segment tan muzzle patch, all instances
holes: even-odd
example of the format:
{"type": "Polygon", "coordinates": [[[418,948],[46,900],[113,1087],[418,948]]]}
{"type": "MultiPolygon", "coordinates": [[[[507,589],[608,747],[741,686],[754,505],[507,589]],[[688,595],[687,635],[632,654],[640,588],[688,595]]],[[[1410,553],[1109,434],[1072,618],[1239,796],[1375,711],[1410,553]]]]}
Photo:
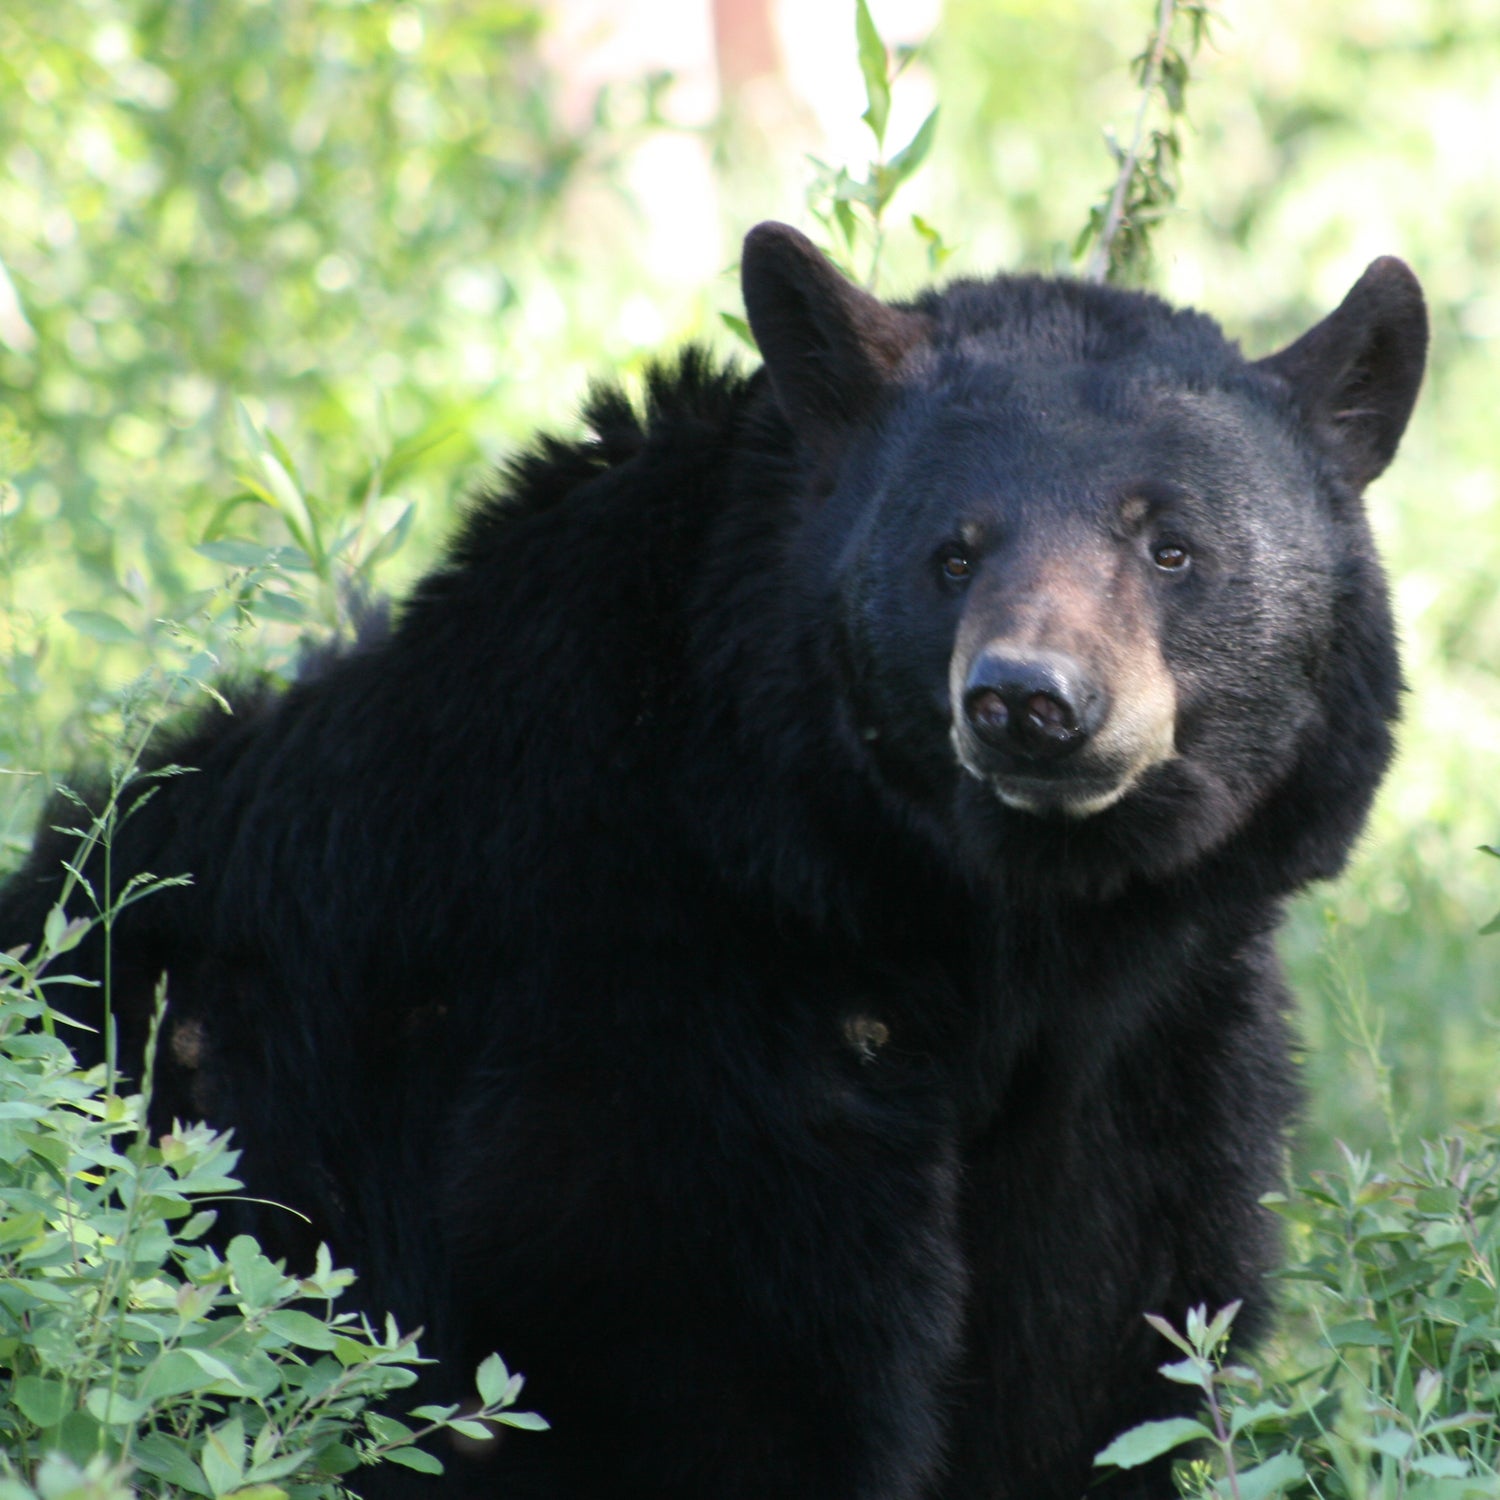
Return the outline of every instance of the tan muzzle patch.
{"type": "Polygon", "coordinates": [[[1147,770],[1175,756],[1177,689],[1162,652],[1158,631],[1159,613],[1137,569],[1109,549],[1093,550],[1035,564],[998,597],[977,594],[970,607],[980,612],[977,631],[964,630],[949,673],[955,750],[966,770],[991,784],[1002,801],[1023,811],[1085,817],[1103,810],[1124,797],[1147,770]],[[1103,697],[1104,715],[1084,744],[1064,761],[1029,774],[1024,767],[997,772],[962,730],[963,702],[971,664],[983,650],[1016,656],[1057,655],[1077,664],[1082,680],[1103,697]],[[985,630],[991,616],[997,629],[985,630]]]}

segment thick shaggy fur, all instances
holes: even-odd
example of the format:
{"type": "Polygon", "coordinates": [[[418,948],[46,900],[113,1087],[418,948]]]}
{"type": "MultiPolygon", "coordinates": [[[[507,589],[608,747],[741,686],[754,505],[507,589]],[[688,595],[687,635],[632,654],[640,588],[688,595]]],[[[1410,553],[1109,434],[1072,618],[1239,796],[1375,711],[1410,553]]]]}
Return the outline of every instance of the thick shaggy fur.
{"type": "MultiPolygon", "coordinates": [[[[125,1057],[137,1068],[154,979],[166,972],[171,1000],[155,1110],[235,1127],[250,1191],[312,1216],[241,1206],[230,1217],[297,1261],[322,1239],[360,1270],[363,1302],[427,1327],[436,1394],[461,1395],[479,1358],[498,1347],[554,1430],[508,1435],[484,1461],[450,1460],[449,1488],[525,1500],[1076,1500],[1112,1434],[1184,1403],[1153,1368],[1171,1355],[1141,1316],[1245,1299],[1244,1330],[1264,1326],[1273,1236],[1257,1198],[1275,1184],[1292,1091],[1273,933],[1287,894],[1340,868],[1388,758],[1399,683],[1386,595],[1357,496],[1395,449],[1419,378],[1426,329],[1411,274],[1381,261],[1328,321],[1274,360],[1249,365],[1209,320],[1137,294],[1027,278],[966,283],[892,310],[847,287],[793,232],[767,225],[746,246],[746,300],[768,367],[746,378],[693,353],[651,374],[643,411],[611,389],[590,402],[586,442],[543,441],[473,510],[449,554],[381,637],[281,695],[243,694],[158,753],[196,771],[166,780],[120,827],[113,870],[194,877],[129,909],[116,930],[115,975],[125,1057]],[[1171,704],[1166,745],[1100,810],[1069,810],[1070,759],[1057,763],[1058,805],[1016,807],[1006,755],[964,747],[975,654],[1024,635],[1087,667],[1099,738],[1171,704]],[[1138,711],[1130,699],[1146,659],[1161,664],[1138,711]]],[[[0,904],[0,945],[31,939],[56,895],[65,842],[46,834],[0,904]]],[[[1157,1474],[1124,1476],[1094,1493],[1164,1495],[1157,1474]]]]}

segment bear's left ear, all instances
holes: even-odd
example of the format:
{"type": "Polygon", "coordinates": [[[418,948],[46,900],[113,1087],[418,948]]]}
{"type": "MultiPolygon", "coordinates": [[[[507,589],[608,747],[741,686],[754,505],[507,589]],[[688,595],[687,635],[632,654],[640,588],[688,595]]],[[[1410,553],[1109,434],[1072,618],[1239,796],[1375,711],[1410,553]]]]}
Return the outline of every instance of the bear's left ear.
{"type": "Polygon", "coordinates": [[[746,236],[742,259],[742,288],[748,319],[765,364],[778,405],[798,436],[824,454],[873,407],[905,355],[928,337],[929,323],[922,315],[891,308],[846,280],[803,234],[784,224],[763,222],[746,236]]]}
{"type": "Polygon", "coordinates": [[[1256,367],[1287,381],[1308,419],[1329,443],[1351,485],[1360,490],[1384,470],[1394,455],[1415,402],[1423,373],[1429,327],[1421,287],[1411,270],[1399,259],[1384,256],[1370,265],[1334,312],[1285,349],[1258,362],[1256,367]]]}

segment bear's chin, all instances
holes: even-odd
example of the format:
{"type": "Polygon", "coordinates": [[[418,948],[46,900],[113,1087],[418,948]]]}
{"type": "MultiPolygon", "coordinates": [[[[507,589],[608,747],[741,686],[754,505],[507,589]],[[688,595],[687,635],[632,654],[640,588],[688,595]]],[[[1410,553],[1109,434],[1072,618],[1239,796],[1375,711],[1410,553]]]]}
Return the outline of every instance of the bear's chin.
{"type": "Polygon", "coordinates": [[[1112,808],[1136,788],[1149,771],[1175,758],[1171,755],[1138,757],[1134,762],[1121,765],[1117,759],[1100,757],[1091,765],[1077,765],[1046,775],[1031,775],[975,767],[961,753],[960,765],[965,774],[980,782],[1007,808],[1036,818],[1080,822],[1112,808]]]}
{"type": "Polygon", "coordinates": [[[1211,774],[1188,758],[1177,756],[1125,778],[1075,782],[1078,795],[1069,802],[1059,781],[1041,787],[1006,777],[1005,795],[995,778],[960,774],[949,826],[975,870],[1001,880],[1013,898],[1056,897],[1077,900],[1111,900],[1136,884],[1173,878],[1230,842],[1251,811],[1211,774]]]}
{"type": "Polygon", "coordinates": [[[1112,784],[1101,784],[1091,780],[1071,783],[1022,778],[992,778],[986,782],[1000,802],[1008,808],[1042,819],[1059,818],[1080,822],[1116,804],[1131,789],[1136,777],[1112,784]]]}

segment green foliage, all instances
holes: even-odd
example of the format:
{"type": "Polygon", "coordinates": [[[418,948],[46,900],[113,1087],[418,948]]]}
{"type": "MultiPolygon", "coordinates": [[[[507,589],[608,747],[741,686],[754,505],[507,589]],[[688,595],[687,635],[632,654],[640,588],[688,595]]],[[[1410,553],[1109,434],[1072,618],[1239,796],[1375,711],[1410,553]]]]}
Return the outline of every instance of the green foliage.
{"type": "MultiPolygon", "coordinates": [[[[234,491],[207,516],[202,540],[191,551],[215,566],[216,581],[170,600],[133,569],[126,574],[110,607],[66,608],[59,617],[75,636],[106,649],[106,660],[125,664],[132,674],[121,687],[96,684],[73,716],[94,742],[118,746],[118,762],[129,769],[160,720],[215,692],[214,681],[234,672],[249,642],[257,672],[287,680],[311,643],[350,638],[389,568],[410,538],[416,506],[389,493],[441,436],[409,441],[376,455],[330,500],[310,490],[285,443],[238,405],[239,431],[248,460],[234,491]],[[290,541],[264,542],[245,518],[260,512],[274,516],[290,541]]],[[[43,624],[14,609],[0,616],[9,627],[9,642],[0,635],[0,672],[10,679],[16,711],[0,717],[0,764],[46,760],[43,664],[50,643],[43,624]]],[[[0,807],[0,832],[10,832],[19,849],[44,787],[40,778],[27,778],[0,807]]]]}
{"type": "MultiPolygon", "coordinates": [[[[906,146],[887,159],[884,148],[893,85],[917,54],[914,48],[901,49],[894,58],[871,18],[866,0],[856,0],[856,35],[858,59],[867,100],[862,118],[873,139],[874,153],[863,178],[855,178],[845,166],[834,167],[813,157],[815,174],[808,191],[809,208],[827,232],[829,253],[852,275],[872,291],[877,284],[886,240],[885,212],[898,189],[915,175],[930,153],[936,134],[939,110],[930,111],[906,146]]],[[[925,246],[931,271],[939,271],[952,253],[937,230],[918,215],[912,215],[912,227],[925,246]]]]}
{"type": "MultiPolygon", "coordinates": [[[[25,295],[11,314],[0,369],[23,427],[48,434],[45,461],[79,551],[95,571],[111,576],[107,518],[87,511],[89,495],[133,490],[132,471],[143,465],[183,490],[218,479],[213,447],[229,435],[235,390],[363,419],[372,375],[401,431],[422,430],[449,402],[450,367],[423,356],[479,311],[504,312],[512,292],[492,264],[496,224],[515,236],[533,232],[585,147],[558,128],[533,48],[537,14],[525,4],[478,7],[349,6],[325,0],[289,7],[235,0],[209,15],[140,0],[107,0],[97,5],[7,8],[0,20],[0,138],[11,143],[0,188],[0,261],[25,295]],[[383,337],[394,322],[407,332],[399,361],[383,337]],[[451,278],[487,280],[469,296],[451,278]]],[[[359,452],[352,423],[318,422],[348,469],[359,452]]]]}
{"type": "MultiPolygon", "coordinates": [[[[321,1246],[310,1275],[292,1275],[241,1234],[220,1252],[204,1241],[222,1201],[239,1190],[227,1135],[182,1123],[153,1140],[147,1129],[150,1075],[138,1093],[121,1094],[112,1046],[105,1064],[81,1071],[59,1034],[46,992],[82,982],[58,971],[94,925],[109,927],[123,908],[176,881],[143,875],[106,903],[95,896],[96,915],[69,920],[54,906],[34,948],[0,955],[0,1370],[0,1494],[7,1500],[50,1500],[67,1494],[110,1500],[139,1484],[164,1497],[316,1500],[341,1494],[343,1477],[364,1464],[385,1460],[428,1473],[441,1473],[441,1461],[418,1443],[442,1431],[487,1442],[495,1424],[544,1428],[537,1415],[512,1409],[522,1384],[494,1355],[480,1367],[475,1408],[418,1406],[411,1426],[371,1407],[414,1383],[417,1345],[390,1322],[377,1334],[361,1316],[332,1306],[353,1279],[321,1246]]],[[[82,884],[87,849],[109,847],[122,791],[134,778],[127,764],[101,814],[81,833],[68,884],[82,884]]],[[[166,1006],[158,993],[157,1026],[166,1006]]]]}
{"type": "Polygon", "coordinates": [[[1124,147],[1108,131],[1105,138],[1117,170],[1111,190],[1091,210],[1086,224],[1074,246],[1074,259],[1087,257],[1083,274],[1088,280],[1142,283],[1149,278],[1152,228],[1175,206],[1178,194],[1177,173],[1181,158],[1180,126],[1183,121],[1191,58],[1203,42],[1212,12],[1208,5],[1194,0],[1159,0],[1155,27],[1144,51],[1133,60],[1140,95],[1131,141],[1124,147]],[[1176,24],[1184,18],[1188,26],[1189,42],[1187,55],[1172,42],[1176,24]],[[1154,104],[1165,113],[1165,125],[1146,130],[1154,104]]]}
{"type": "MultiPolygon", "coordinates": [[[[1492,918],[1479,930],[1481,936],[1488,936],[1500,932],[1500,913],[1492,918]]],[[[1500,849],[1490,845],[1481,845],[1480,851],[1496,858],[1500,858],[1500,849]]]]}
{"type": "Polygon", "coordinates": [[[1474,1129],[1451,1135],[1384,1173],[1373,1169],[1371,1156],[1343,1149],[1337,1169],[1315,1173],[1298,1191],[1266,1200],[1289,1224],[1295,1254],[1285,1276],[1296,1349],[1279,1351],[1274,1380],[1222,1357],[1237,1304],[1209,1319],[1198,1309],[1181,1333],[1156,1317],[1149,1321],[1183,1356],[1162,1368],[1166,1378],[1194,1387],[1204,1396],[1203,1418],[1146,1423],[1108,1445],[1096,1462],[1130,1468],[1192,1443],[1208,1448],[1214,1457],[1178,1466],[1182,1493],[1216,1500],[1473,1500],[1500,1495],[1500,1131],[1474,1129]]]}
{"type": "Polygon", "coordinates": [[[378,1335],[354,1314],[331,1310],[352,1274],[334,1269],[324,1249],[311,1275],[292,1277],[245,1236],[235,1237],[222,1256],[199,1241],[216,1216],[207,1205],[238,1189],[226,1137],[195,1125],[148,1142],[142,1097],[105,1092],[103,1068],[80,1073],[59,1038],[20,1026],[39,1012],[13,991],[5,996],[0,1052],[0,1358],[8,1373],[0,1408],[0,1437],[12,1478],[6,1495],[48,1494],[59,1461],[93,1471],[98,1483],[119,1486],[134,1472],[148,1477],[154,1494],[215,1497],[265,1486],[253,1500],[294,1492],[300,1496],[334,1495],[342,1473],[380,1458],[437,1473],[439,1460],[412,1445],[442,1428],[487,1439],[487,1420],[536,1426],[537,1418],[510,1410],[519,1381],[489,1376],[479,1410],[460,1419],[455,1408],[418,1408],[414,1427],[367,1410],[367,1404],[412,1384],[417,1346],[390,1324],[378,1335]]]}
{"type": "Polygon", "coordinates": [[[223,548],[196,551],[251,515],[225,482],[243,453],[258,481],[245,487],[261,503],[256,540],[293,543],[278,565],[319,579],[312,600],[269,579],[260,617],[300,625],[336,615],[328,587],[340,537],[422,529],[413,502],[449,499],[477,460],[498,389],[535,387],[535,370],[495,348],[523,317],[516,286],[540,266],[567,267],[572,251],[550,233],[562,189],[580,175],[609,173],[604,117],[573,130],[560,125],[537,49],[538,11],[528,4],[362,6],[324,0],[286,6],[241,0],[206,8],[132,0],[93,0],[93,4],[0,6],[0,484],[1,670],[27,710],[29,742],[0,723],[0,769],[67,763],[90,741],[86,710],[96,687],[146,670],[165,622],[191,618],[223,574],[223,548]],[[314,453],[296,487],[324,496],[319,536],[295,536],[296,503],[266,476],[267,429],[290,435],[286,447],[314,453]]]}
{"type": "MultiPolygon", "coordinates": [[[[861,118],[872,138],[873,153],[860,178],[845,165],[834,166],[813,156],[808,159],[814,171],[807,188],[807,208],[823,230],[823,251],[851,277],[873,291],[878,283],[887,242],[886,211],[898,189],[915,176],[929,156],[936,136],[939,110],[930,110],[907,144],[887,160],[884,149],[894,83],[919,54],[917,48],[901,48],[894,55],[876,27],[865,0],[856,0],[855,39],[859,66],[867,102],[861,118]]],[[[923,245],[929,273],[937,274],[954,253],[939,231],[919,214],[913,214],[909,222],[917,243],[923,245]]],[[[744,346],[756,348],[748,323],[736,313],[720,311],[720,321],[744,346]]]]}

